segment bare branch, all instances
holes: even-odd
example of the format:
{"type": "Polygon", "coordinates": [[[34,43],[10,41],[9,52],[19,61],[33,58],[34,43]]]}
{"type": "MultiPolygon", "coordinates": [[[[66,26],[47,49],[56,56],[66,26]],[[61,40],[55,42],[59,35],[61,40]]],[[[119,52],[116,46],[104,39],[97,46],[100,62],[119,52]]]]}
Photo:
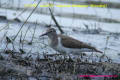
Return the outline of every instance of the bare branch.
{"type": "Polygon", "coordinates": [[[60,31],[61,33],[61,34],[65,32],[61,29],[61,28],[54,16],[50,8],[49,9],[51,16],[51,17],[60,31]]]}

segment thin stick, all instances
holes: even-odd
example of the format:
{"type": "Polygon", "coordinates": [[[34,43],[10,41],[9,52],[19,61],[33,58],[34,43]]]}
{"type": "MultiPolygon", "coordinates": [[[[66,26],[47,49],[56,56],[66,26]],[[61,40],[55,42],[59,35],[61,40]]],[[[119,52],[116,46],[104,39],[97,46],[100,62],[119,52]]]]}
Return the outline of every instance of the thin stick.
{"type": "Polygon", "coordinates": [[[37,25],[37,20],[36,22],[33,34],[32,38],[30,43],[32,44],[32,43],[35,33],[37,25]]]}
{"type": "Polygon", "coordinates": [[[51,17],[60,31],[62,35],[64,32],[61,28],[54,16],[50,8],[49,9],[51,16],[51,17]]]}
{"type": "Polygon", "coordinates": [[[29,25],[24,36],[23,41],[24,42],[26,36],[28,31],[30,28],[30,27],[29,25]]]}
{"type": "Polygon", "coordinates": [[[32,11],[28,17],[27,18],[25,22],[24,22],[16,35],[13,40],[14,41],[23,27],[32,14],[36,9],[40,3],[42,1],[40,0],[36,6],[32,11]]]}

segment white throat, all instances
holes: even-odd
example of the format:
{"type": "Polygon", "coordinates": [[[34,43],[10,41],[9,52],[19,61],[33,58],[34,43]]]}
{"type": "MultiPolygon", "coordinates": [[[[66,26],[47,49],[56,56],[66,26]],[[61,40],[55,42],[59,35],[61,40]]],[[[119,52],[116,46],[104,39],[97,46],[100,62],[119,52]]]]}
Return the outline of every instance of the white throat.
{"type": "Polygon", "coordinates": [[[49,45],[53,48],[55,48],[58,44],[58,39],[57,35],[48,35],[49,39],[49,45]]]}

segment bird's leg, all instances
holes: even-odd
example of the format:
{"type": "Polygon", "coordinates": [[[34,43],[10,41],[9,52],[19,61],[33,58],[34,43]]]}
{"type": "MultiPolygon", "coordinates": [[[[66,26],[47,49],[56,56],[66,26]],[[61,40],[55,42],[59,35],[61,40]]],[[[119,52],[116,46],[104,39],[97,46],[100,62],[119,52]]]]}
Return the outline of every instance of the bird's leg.
{"type": "Polygon", "coordinates": [[[60,52],[58,51],[57,50],[55,54],[59,56],[60,55],[64,55],[60,52]]]}
{"type": "Polygon", "coordinates": [[[92,57],[92,63],[93,61],[93,51],[91,55],[92,57]]]}
{"type": "Polygon", "coordinates": [[[92,54],[88,57],[90,60],[91,55],[93,58],[93,51],[92,49],[92,54]]]}
{"type": "Polygon", "coordinates": [[[65,53],[66,54],[62,54],[64,55],[64,59],[66,60],[69,59],[70,56],[69,55],[65,53]]]}
{"type": "Polygon", "coordinates": [[[82,53],[80,55],[82,60],[83,56],[82,53]]]}
{"type": "Polygon", "coordinates": [[[82,56],[78,55],[76,57],[75,55],[75,59],[76,63],[78,60],[80,63],[81,59],[81,57],[82,56]]]}
{"type": "Polygon", "coordinates": [[[68,54],[69,58],[70,60],[71,58],[70,54],[69,56],[68,54]]]}
{"type": "Polygon", "coordinates": [[[67,56],[69,57],[69,61],[74,61],[73,58],[72,59],[70,54],[67,56]]]}

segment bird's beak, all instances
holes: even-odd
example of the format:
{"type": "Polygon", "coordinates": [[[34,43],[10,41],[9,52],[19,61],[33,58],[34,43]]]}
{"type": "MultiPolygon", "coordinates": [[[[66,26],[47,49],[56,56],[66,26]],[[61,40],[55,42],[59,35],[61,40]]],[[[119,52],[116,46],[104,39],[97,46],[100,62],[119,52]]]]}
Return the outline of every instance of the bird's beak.
{"type": "Polygon", "coordinates": [[[39,36],[41,37],[46,35],[50,32],[46,32],[41,35],[39,36]]]}

